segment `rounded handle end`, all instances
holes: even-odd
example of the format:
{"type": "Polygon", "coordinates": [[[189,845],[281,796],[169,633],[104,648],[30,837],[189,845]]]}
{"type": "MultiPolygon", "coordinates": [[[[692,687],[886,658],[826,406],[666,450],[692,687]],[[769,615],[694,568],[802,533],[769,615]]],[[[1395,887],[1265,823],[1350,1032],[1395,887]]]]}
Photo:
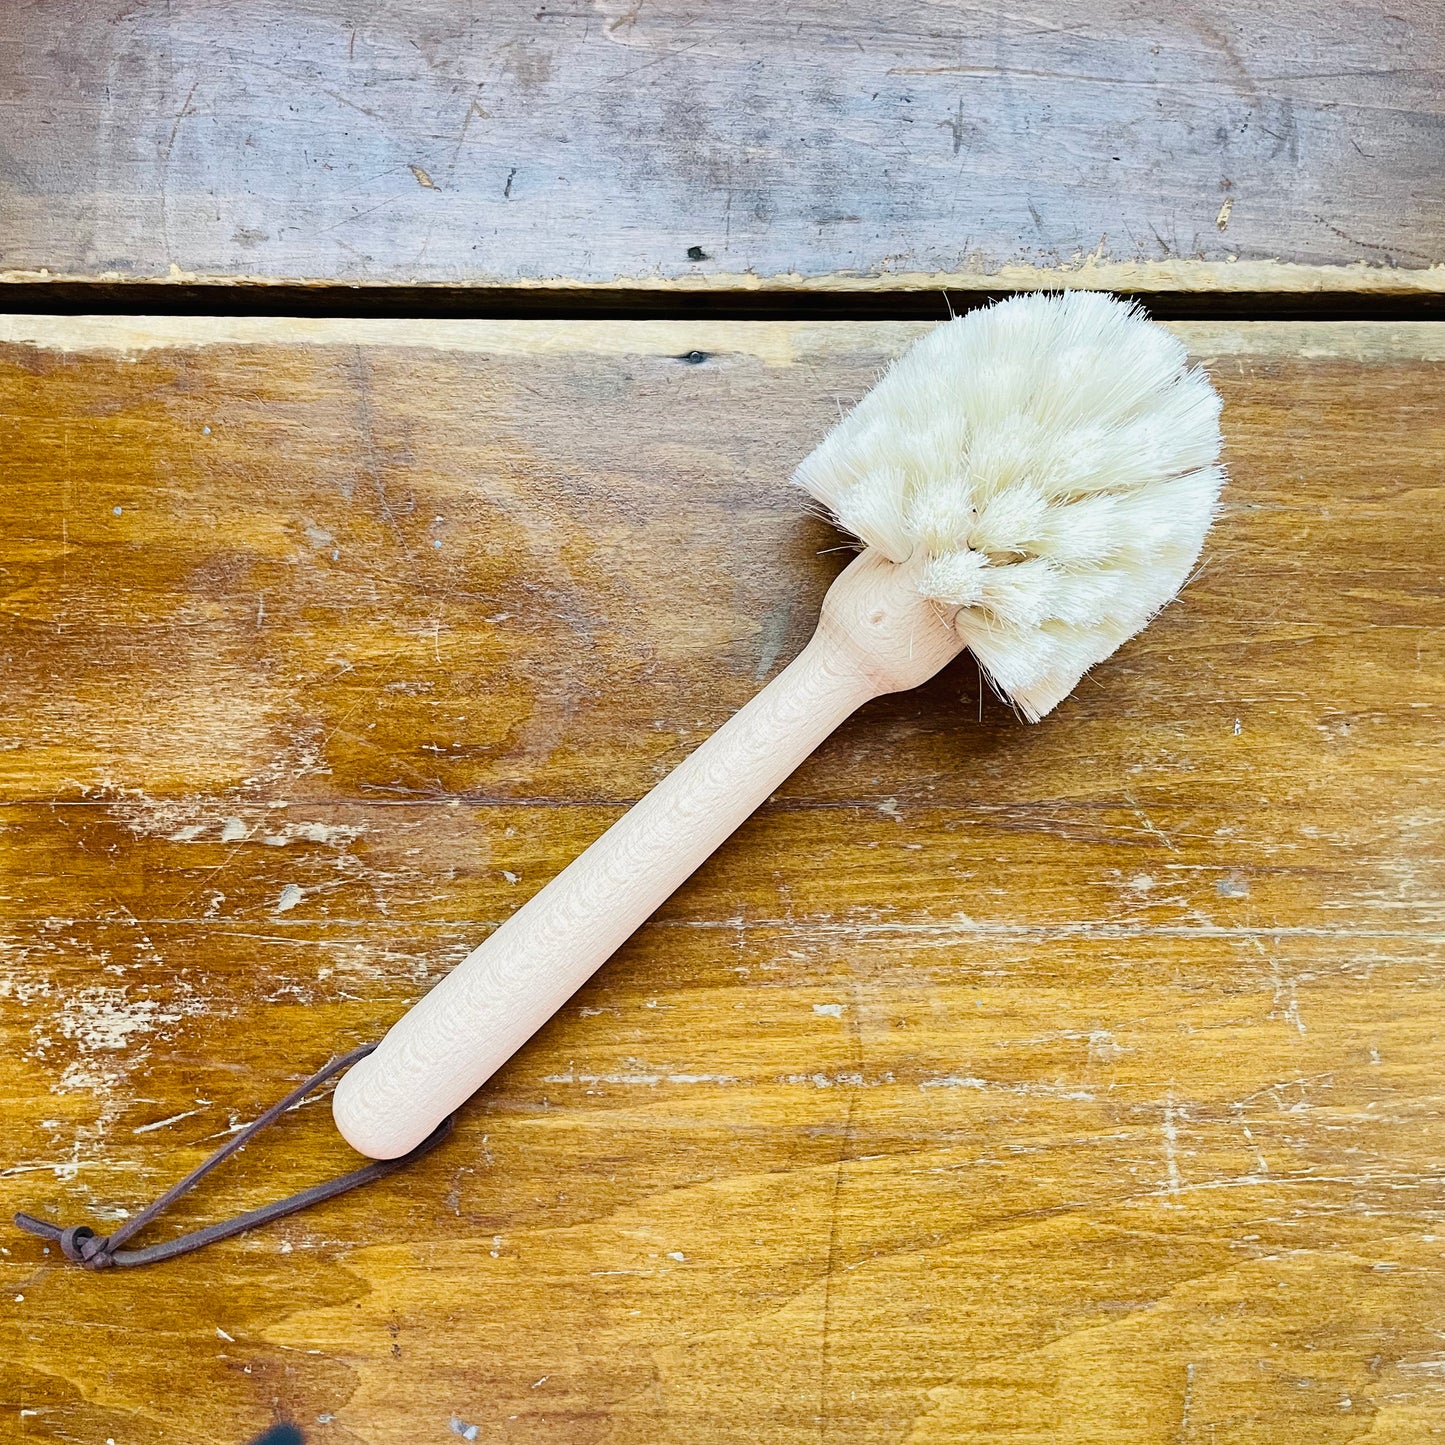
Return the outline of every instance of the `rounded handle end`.
{"type": "Polygon", "coordinates": [[[352,1148],[373,1159],[384,1160],[396,1158],[409,1152],[431,1132],[431,1127],[410,1115],[398,1115],[378,1108],[367,1086],[368,1072],[373,1064],[373,1056],[362,1059],[347,1072],[338,1083],[332,1099],[332,1114],[337,1129],[352,1148]]]}

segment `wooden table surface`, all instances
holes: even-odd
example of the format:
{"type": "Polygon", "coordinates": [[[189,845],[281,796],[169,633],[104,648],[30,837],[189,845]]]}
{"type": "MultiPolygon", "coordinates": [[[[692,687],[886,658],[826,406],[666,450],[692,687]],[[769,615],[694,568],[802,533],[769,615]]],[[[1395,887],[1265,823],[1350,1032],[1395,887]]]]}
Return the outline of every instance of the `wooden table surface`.
{"type": "MultiPolygon", "coordinates": [[[[465,1112],[455,1140],[404,1177],[192,1259],[130,1275],[88,1276],[9,1240],[4,1394],[40,1439],[237,1442],[278,1413],[323,1442],[445,1440],[453,1418],[483,1441],[1417,1440],[1441,1421],[1441,899],[1439,559],[1444,542],[1445,326],[1182,326],[1224,393],[1230,490],[1207,565],[1180,602],[1040,727],[1021,725],[960,662],[923,691],[875,703],[849,724],[465,1112]]],[[[782,479],[833,414],[915,330],[901,326],[19,320],[0,349],[8,617],[4,742],[6,1207],[118,1220],[330,1053],[377,1035],[420,992],[751,693],[802,641],[838,555],[782,479]]],[[[210,1219],[338,1170],[345,1154],[322,1107],[304,1111],[178,1216],[210,1219]]]]}
{"type": "MultiPolygon", "coordinates": [[[[1445,1436],[1445,962],[1441,587],[1445,534],[1445,322],[1445,232],[1445,12],[1427,0],[997,6],[615,0],[553,4],[37,0],[0,7],[0,584],[0,1209],[104,1228],[127,1217],[330,1055],[373,1037],[795,654],[845,553],[785,481],[794,464],[922,326],[878,317],[882,302],[1051,284],[1122,287],[1164,306],[1225,397],[1226,508],[1184,597],[1038,727],[1019,723],[964,658],[919,692],[875,702],[845,727],[464,1111],[452,1141],[401,1176],[195,1256],[142,1271],[82,1274],[31,1237],[0,1229],[0,1439],[108,1445],[239,1445],[284,1420],[321,1445],[1408,1445],[1445,1436]],[[781,319],[747,321],[744,291],[781,319]]],[[[149,1237],[214,1220],[354,1165],[319,1099],[246,1151],[149,1237]]]]}

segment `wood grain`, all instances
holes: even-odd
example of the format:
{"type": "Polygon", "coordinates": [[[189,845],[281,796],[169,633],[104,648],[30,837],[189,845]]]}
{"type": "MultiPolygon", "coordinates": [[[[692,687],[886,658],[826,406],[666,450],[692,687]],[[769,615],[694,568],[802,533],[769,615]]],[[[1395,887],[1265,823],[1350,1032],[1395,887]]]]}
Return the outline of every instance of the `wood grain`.
{"type": "MultiPolygon", "coordinates": [[[[148,1274],[83,1276],[21,1237],[4,1239],[0,1381],[8,1438],[231,1445],[284,1416],[316,1442],[1033,1442],[1419,1442],[1440,1434],[1442,1274],[1440,582],[1445,326],[1180,326],[1224,394],[1230,491],[1207,565],[1180,601],[1040,727],[1020,725],[961,661],[921,690],[868,704],[467,1109],[454,1142],[394,1183],[148,1274]]],[[[454,325],[5,320],[0,335],[0,544],[6,600],[0,752],[2,1203],[70,1221],[133,1209],[324,1057],[376,1033],[745,699],[802,644],[839,557],[781,478],[912,331],[908,326],[454,325]]],[[[177,1228],[320,1177],[349,1158],[318,1101],[177,1215],[177,1228]]]]}
{"type": "Polygon", "coordinates": [[[0,13],[0,84],[8,115],[0,166],[0,271],[19,281],[44,276],[537,286],[1019,285],[1058,284],[1081,266],[1093,285],[1441,289],[1445,259],[1445,16],[1433,0],[1184,1],[1168,6],[1042,0],[1026,11],[988,13],[957,3],[700,4],[695,0],[430,0],[402,5],[272,0],[28,0],[0,13]]]}

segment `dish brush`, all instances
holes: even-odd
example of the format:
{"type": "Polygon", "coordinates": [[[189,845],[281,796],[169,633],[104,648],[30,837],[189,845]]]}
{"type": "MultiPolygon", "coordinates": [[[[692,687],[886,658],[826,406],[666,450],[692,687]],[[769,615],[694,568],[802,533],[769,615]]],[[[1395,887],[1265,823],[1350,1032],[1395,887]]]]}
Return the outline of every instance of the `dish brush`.
{"type": "Polygon", "coordinates": [[[796,483],[863,547],[826,593],[816,633],[794,662],[433,988],[339,1084],[332,1105],[339,1131],[361,1153],[387,1160],[408,1152],[487,1080],[846,718],[872,697],[921,685],[967,647],[996,690],[1032,723],[1056,708],[1086,672],[1135,634],[1176,594],[1195,564],[1222,486],[1218,395],[1177,339],[1131,306],[1103,294],[1075,292],[1014,298],[940,325],[906,352],[796,469],[796,483]]]}

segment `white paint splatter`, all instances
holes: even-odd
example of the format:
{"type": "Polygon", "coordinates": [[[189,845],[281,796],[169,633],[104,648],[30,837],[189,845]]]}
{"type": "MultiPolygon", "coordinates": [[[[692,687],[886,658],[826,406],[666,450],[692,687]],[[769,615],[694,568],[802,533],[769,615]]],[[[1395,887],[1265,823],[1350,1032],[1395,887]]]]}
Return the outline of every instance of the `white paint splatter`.
{"type": "Polygon", "coordinates": [[[657,1072],[641,1072],[590,1073],[570,1070],[565,1073],[544,1076],[541,1082],[551,1084],[610,1085],[653,1087],[663,1083],[684,1085],[708,1083],[726,1085],[734,1085],[745,1082],[737,1076],[713,1073],[657,1072]]]}
{"type": "Polygon", "coordinates": [[[343,846],[355,840],[364,830],[362,826],[342,824],[327,824],[319,822],[308,822],[290,826],[284,830],[288,835],[309,841],[322,843],[332,846],[343,846]]]}
{"type": "Polygon", "coordinates": [[[987,1080],[973,1076],[947,1075],[920,1080],[919,1089],[938,1088],[966,1088],[982,1090],[989,1087],[987,1080]]]}
{"type": "Polygon", "coordinates": [[[919,1081],[919,1089],[944,1088],[963,1088],[981,1090],[993,1090],[1015,1094],[1054,1098],[1078,1102],[1095,1102],[1095,1094],[1071,1084],[1025,1081],[1014,1082],[994,1081],[967,1075],[945,1075],[925,1078],[919,1081]]]}
{"type": "Polygon", "coordinates": [[[569,1071],[564,1074],[556,1074],[544,1076],[542,1082],[553,1084],[582,1084],[586,1085],[605,1084],[640,1085],[651,1087],[661,1083],[664,1076],[654,1073],[626,1073],[600,1074],[569,1071]]]}
{"type": "Polygon", "coordinates": [[[66,1159],[22,1167],[52,1170],[58,1179],[73,1179],[82,1166],[82,1150],[104,1137],[116,1116],[133,1101],[133,1091],[128,1087],[130,1073],[149,1056],[144,1040],[185,1018],[205,1012],[205,1002],[193,996],[187,985],[178,982],[170,998],[134,997],[125,986],[93,984],[64,999],[58,1012],[38,1018],[32,1027],[30,1057],[44,1061],[63,1039],[73,1046],[75,1055],[65,1066],[53,1087],[59,1092],[87,1091],[101,1102],[94,1120],[78,1125],[66,1159]]]}
{"type": "Polygon", "coordinates": [[[1104,1063],[1115,1061],[1129,1051],[1116,1042],[1110,1030],[1092,1030],[1088,1035],[1088,1056],[1090,1061],[1104,1063]]]}
{"type": "MultiPolygon", "coordinates": [[[[213,814],[215,803],[197,796],[162,800],[134,790],[108,789],[118,795],[109,812],[136,837],[163,837],[173,842],[219,842],[225,844],[242,842],[260,829],[262,842],[271,846],[286,846],[298,840],[344,849],[366,830],[366,825],[312,821],[293,823],[264,815],[285,809],[285,804],[269,804],[252,823],[237,814],[218,819],[213,814]]],[[[293,768],[272,778],[274,769],[246,781],[250,784],[272,781],[292,781],[309,773],[322,772],[317,745],[300,753],[293,768]]]]}
{"type": "Polygon", "coordinates": [[[776,1083],[792,1085],[810,1085],[817,1088],[828,1088],[841,1086],[856,1087],[875,1087],[884,1082],[892,1082],[893,1075],[887,1074],[876,1080],[868,1080],[859,1072],[840,1072],[832,1076],[821,1071],[811,1074],[797,1074],[778,1076],[776,1083]]]}
{"type": "Polygon", "coordinates": [[[149,1033],[164,1025],[177,1022],[198,1010],[147,998],[129,998],[125,986],[91,985],[66,1002],[55,1022],[61,1036],[74,1042],[86,1053],[123,1050],[127,1047],[133,1035],[149,1033]]]}
{"type": "Polygon", "coordinates": [[[1170,1193],[1178,1193],[1182,1185],[1182,1180],[1177,1161],[1178,1134],[1176,1120],[1176,1116],[1183,1111],[1177,1110],[1172,1092],[1166,1098],[1163,1112],[1162,1131],[1167,1177],[1167,1187],[1170,1193]]]}

